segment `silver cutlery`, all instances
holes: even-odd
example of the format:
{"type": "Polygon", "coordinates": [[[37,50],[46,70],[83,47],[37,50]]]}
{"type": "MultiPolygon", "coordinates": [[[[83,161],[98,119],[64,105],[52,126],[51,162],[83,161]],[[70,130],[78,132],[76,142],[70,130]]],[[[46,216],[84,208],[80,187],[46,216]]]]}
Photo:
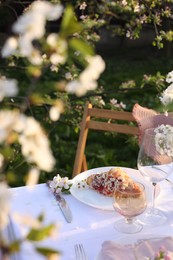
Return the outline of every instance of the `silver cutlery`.
{"type": "MultiPolygon", "coordinates": [[[[17,239],[14,229],[12,221],[10,215],[9,217],[9,221],[7,227],[7,233],[8,239],[8,243],[13,243],[16,239],[17,241],[17,239]]],[[[20,260],[20,256],[19,253],[15,252],[11,254],[9,258],[11,260],[20,260]]]]}
{"type": "Polygon", "coordinates": [[[84,248],[82,244],[75,244],[74,248],[75,250],[76,260],[88,260],[88,258],[85,252],[84,248]]]}
{"type": "MultiPolygon", "coordinates": [[[[69,206],[67,202],[64,198],[60,193],[58,195],[56,192],[52,192],[56,200],[57,201],[60,208],[67,222],[70,223],[72,222],[72,213],[69,206]]],[[[48,181],[47,184],[50,189],[50,181],[48,181]]]]}

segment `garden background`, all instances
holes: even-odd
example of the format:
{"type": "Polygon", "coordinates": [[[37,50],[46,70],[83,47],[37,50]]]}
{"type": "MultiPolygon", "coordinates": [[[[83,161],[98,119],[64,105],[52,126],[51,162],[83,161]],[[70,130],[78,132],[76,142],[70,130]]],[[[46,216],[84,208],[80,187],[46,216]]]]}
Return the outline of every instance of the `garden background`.
{"type": "MultiPolygon", "coordinates": [[[[90,91],[85,96],[79,97],[65,93],[55,93],[49,90],[58,77],[56,71],[53,72],[49,70],[45,72],[38,85],[39,90],[45,89],[49,89],[48,94],[44,96],[48,98],[55,95],[63,100],[66,108],[58,121],[52,122],[48,116],[48,102],[44,104],[33,104],[27,111],[27,115],[32,114],[44,127],[51,142],[51,146],[56,160],[56,164],[54,170],[50,173],[42,172],[39,182],[44,182],[58,173],[62,176],[66,176],[71,177],[79,133],[79,125],[86,100],[92,102],[93,106],[119,110],[123,109],[130,112],[136,102],[143,106],[161,111],[158,96],[166,87],[164,80],[167,73],[173,69],[172,48],[172,33],[170,39],[165,39],[162,33],[162,41],[154,40],[157,35],[155,29],[160,31],[167,30],[172,31],[172,16],[168,15],[161,24],[149,20],[139,27],[137,22],[135,26],[136,17],[132,4],[133,1],[129,1],[130,11],[119,4],[124,1],[116,1],[117,6],[111,5],[114,1],[94,1],[87,1],[85,9],[80,8],[84,1],[61,1],[65,5],[71,3],[79,20],[84,23],[85,27],[83,38],[90,36],[89,42],[94,46],[97,54],[101,55],[106,64],[106,68],[99,79],[99,85],[96,91],[90,91]],[[127,38],[127,30],[131,25],[134,34],[127,38]],[[81,18],[82,15],[88,18],[81,18]],[[130,24],[129,19],[134,23],[130,24]]],[[[138,143],[136,138],[119,134],[92,132],[89,136],[86,153],[89,168],[108,166],[120,166],[137,168],[136,161],[138,150],[138,143]]],[[[0,13],[4,18],[1,22],[0,28],[1,38],[1,49],[7,37],[12,34],[11,28],[12,24],[23,11],[32,1],[1,1],[0,8],[0,13]]],[[[21,88],[19,97],[6,99],[1,104],[2,107],[17,107],[25,96],[25,90],[30,79],[26,77],[24,63],[18,59],[14,66],[10,66],[1,58],[0,72],[1,76],[5,73],[8,77],[17,78],[20,83],[21,88]]],[[[21,156],[18,145],[14,143],[12,151],[6,150],[6,154],[10,157],[9,163],[3,171],[5,170],[9,185],[14,186],[24,185],[25,181],[26,169],[25,161],[21,156]]],[[[161,1],[145,1],[154,15],[157,9],[157,14],[163,12],[163,7],[161,1]],[[155,6],[151,6],[153,2],[155,6]]],[[[48,31],[53,31],[57,24],[53,23],[48,26],[48,31]]],[[[169,6],[172,12],[172,1],[165,1],[164,6],[169,6]]],[[[73,72],[73,66],[69,69],[73,72]]],[[[10,60],[11,64],[15,60],[10,60]]]]}

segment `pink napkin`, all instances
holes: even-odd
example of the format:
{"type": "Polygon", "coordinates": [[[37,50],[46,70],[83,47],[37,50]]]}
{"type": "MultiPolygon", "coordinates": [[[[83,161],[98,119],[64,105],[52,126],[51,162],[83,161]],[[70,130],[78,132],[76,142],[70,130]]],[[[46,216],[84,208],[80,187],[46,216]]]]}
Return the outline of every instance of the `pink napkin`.
{"type": "Polygon", "coordinates": [[[162,124],[166,124],[171,125],[173,126],[173,117],[172,113],[169,113],[168,116],[164,115],[165,114],[160,114],[153,110],[145,107],[140,106],[139,104],[135,104],[133,108],[133,109],[132,113],[138,125],[139,129],[139,144],[140,144],[144,133],[146,129],[150,128],[154,128],[162,124]]]}
{"type": "Polygon", "coordinates": [[[145,240],[146,239],[137,241],[134,245],[123,245],[119,244],[114,241],[106,241],[102,244],[102,248],[99,257],[101,257],[97,260],[103,260],[101,259],[108,260],[114,260],[127,259],[129,260],[144,259],[144,257],[149,257],[153,260],[157,253],[161,250],[163,250],[169,253],[169,256],[173,257],[173,238],[171,237],[166,237],[162,238],[156,238],[145,240]]]}

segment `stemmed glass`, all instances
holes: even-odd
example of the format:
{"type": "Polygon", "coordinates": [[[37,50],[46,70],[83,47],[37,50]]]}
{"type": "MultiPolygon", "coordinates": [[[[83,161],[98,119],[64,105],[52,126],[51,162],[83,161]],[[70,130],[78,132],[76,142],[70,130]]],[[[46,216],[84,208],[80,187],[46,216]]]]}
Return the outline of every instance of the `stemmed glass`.
{"type": "Polygon", "coordinates": [[[162,211],[158,209],[155,208],[155,202],[156,186],[158,182],[162,181],[168,177],[173,171],[172,157],[168,154],[167,153],[161,154],[159,150],[158,149],[156,141],[156,133],[154,128],[151,128],[146,130],[144,135],[143,138],[140,148],[137,161],[137,166],[140,172],[146,179],[152,183],[153,190],[152,195],[151,205],[140,218],[145,224],[150,225],[159,225],[165,222],[166,221],[166,217],[162,211]]]}
{"type": "Polygon", "coordinates": [[[125,217],[125,218],[118,220],[115,224],[115,228],[119,231],[124,233],[128,233],[130,234],[139,232],[143,227],[143,225],[138,221],[134,218],[134,217],[139,215],[145,211],[147,204],[145,189],[144,185],[138,182],[131,184],[128,188],[125,188],[120,185],[116,188],[113,197],[113,206],[115,210],[123,216],[125,217]]]}

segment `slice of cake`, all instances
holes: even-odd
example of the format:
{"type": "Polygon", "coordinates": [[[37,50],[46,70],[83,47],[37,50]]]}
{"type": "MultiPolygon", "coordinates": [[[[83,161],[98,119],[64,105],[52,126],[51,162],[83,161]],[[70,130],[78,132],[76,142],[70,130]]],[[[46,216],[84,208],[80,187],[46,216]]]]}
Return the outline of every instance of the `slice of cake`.
{"type": "Polygon", "coordinates": [[[119,168],[113,168],[106,172],[102,172],[104,173],[90,175],[87,179],[87,183],[89,186],[89,187],[106,196],[113,196],[113,194],[117,185],[121,186],[122,189],[129,189],[127,188],[133,189],[134,184],[133,180],[129,177],[125,171],[119,168]]]}

